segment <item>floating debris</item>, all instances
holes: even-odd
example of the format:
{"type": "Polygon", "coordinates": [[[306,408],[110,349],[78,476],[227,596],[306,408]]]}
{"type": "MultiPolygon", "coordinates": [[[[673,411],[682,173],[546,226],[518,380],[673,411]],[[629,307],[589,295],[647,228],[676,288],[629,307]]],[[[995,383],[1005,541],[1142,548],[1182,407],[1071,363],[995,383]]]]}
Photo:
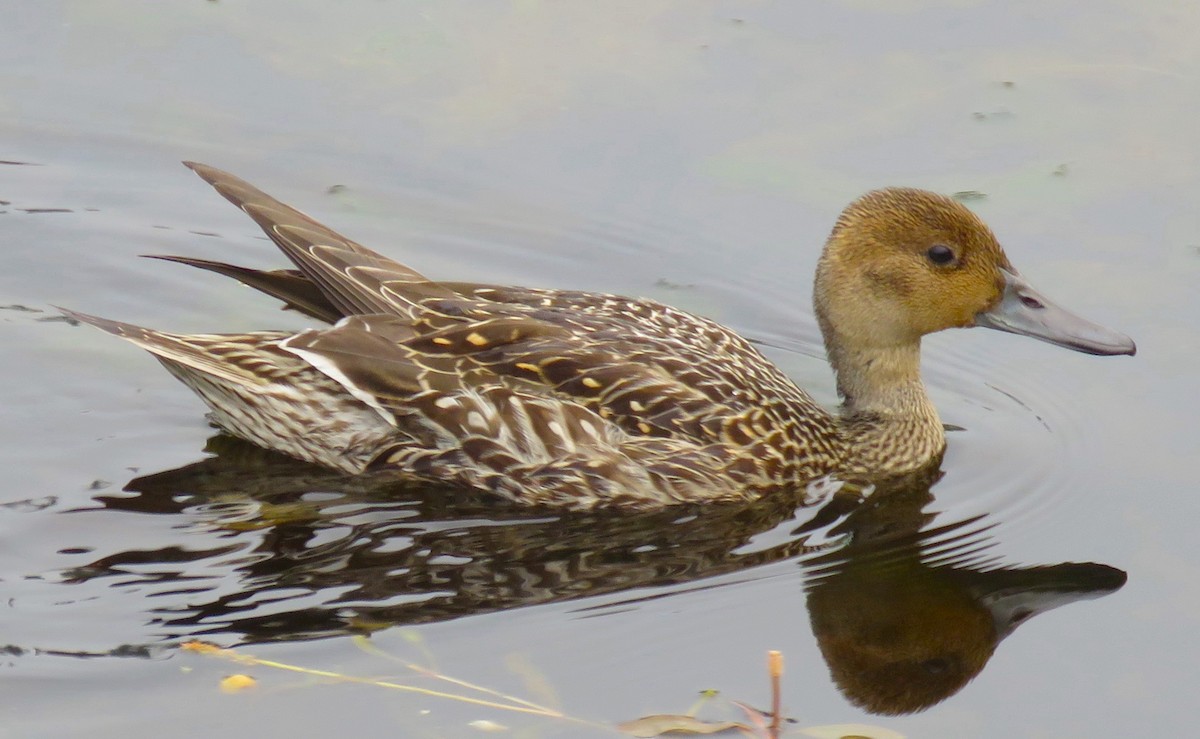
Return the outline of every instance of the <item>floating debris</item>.
{"type": "Polygon", "coordinates": [[[229,694],[241,692],[253,688],[257,686],[257,680],[249,675],[241,674],[234,674],[225,677],[220,682],[219,687],[221,692],[229,694]]]}
{"type": "Polygon", "coordinates": [[[972,113],[971,117],[977,121],[998,120],[1004,120],[1013,118],[1014,114],[1008,109],[1000,108],[989,112],[977,111],[972,113]]]}
{"type": "Polygon", "coordinates": [[[713,722],[704,721],[688,715],[661,714],[648,716],[618,724],[618,730],[635,737],[657,737],[667,733],[701,735],[707,735],[731,730],[750,731],[750,726],[731,721],[713,722]]]}

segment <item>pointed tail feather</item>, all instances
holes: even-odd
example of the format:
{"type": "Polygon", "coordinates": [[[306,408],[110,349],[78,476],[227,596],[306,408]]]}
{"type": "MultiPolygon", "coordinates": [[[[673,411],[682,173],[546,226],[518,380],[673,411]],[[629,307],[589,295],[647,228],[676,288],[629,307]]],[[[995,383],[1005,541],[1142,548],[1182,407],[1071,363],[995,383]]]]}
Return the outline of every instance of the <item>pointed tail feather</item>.
{"type": "Polygon", "coordinates": [[[153,354],[159,359],[182,368],[241,386],[261,386],[269,383],[267,378],[242,366],[238,360],[251,353],[257,346],[246,346],[248,338],[256,345],[284,338],[288,335],[276,332],[226,336],[214,335],[186,335],[171,334],[78,312],[55,306],[64,315],[125,339],[153,354]]]}
{"type": "Polygon", "coordinates": [[[281,202],[239,178],[215,168],[193,162],[183,162],[223,196],[250,216],[304,275],[315,283],[328,300],[343,314],[399,313],[411,315],[421,310],[420,302],[429,298],[453,298],[457,296],[407,266],[393,261],[342,236],[303,213],[281,202]]]}
{"type": "Polygon", "coordinates": [[[212,409],[211,419],[227,432],[258,445],[353,474],[361,472],[383,447],[396,443],[395,428],[370,407],[347,393],[344,388],[296,355],[281,348],[278,343],[289,335],[279,332],[221,335],[184,335],[170,334],[59,308],[65,315],[126,339],[152,353],[175,376],[194,391],[212,409]]]}
{"type": "Polygon", "coordinates": [[[326,298],[317,285],[297,270],[258,270],[209,260],[169,255],[143,255],[151,258],[180,263],[224,275],[284,302],[286,307],[328,323],[335,323],[345,315],[326,298]]]}

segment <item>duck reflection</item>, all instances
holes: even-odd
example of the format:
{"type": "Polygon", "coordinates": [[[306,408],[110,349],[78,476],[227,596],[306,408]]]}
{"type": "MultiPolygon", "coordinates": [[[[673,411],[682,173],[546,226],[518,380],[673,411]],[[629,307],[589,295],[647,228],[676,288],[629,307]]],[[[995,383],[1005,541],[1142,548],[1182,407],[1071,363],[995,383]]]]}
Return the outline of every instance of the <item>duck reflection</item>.
{"type": "Polygon", "coordinates": [[[876,714],[903,714],[923,710],[958,692],[984,668],[999,642],[1030,617],[1070,602],[1107,595],[1123,586],[1127,574],[1107,565],[1070,563],[1030,567],[1002,567],[988,551],[993,544],[982,516],[929,529],[934,516],[923,511],[933,499],[927,486],[905,484],[897,489],[879,491],[830,531],[847,537],[842,548],[804,562],[809,574],[807,603],[815,636],[834,681],[851,702],[876,714]]]}
{"type": "Polygon", "coordinates": [[[212,528],[203,545],[111,553],[70,574],[75,581],[137,571],[164,584],[153,616],[165,638],[222,635],[222,641],[244,643],[344,635],[648,587],[680,585],[792,558],[806,567],[811,622],[833,678],[849,700],[871,712],[893,714],[921,710],[953,694],[981,670],[1002,638],[1030,616],[1061,604],[1113,592],[1125,582],[1124,572],[1100,564],[1064,564],[1024,568],[998,567],[984,516],[937,526],[929,488],[941,475],[934,467],[869,491],[849,484],[785,499],[779,496],[750,504],[679,506],[657,511],[572,513],[515,507],[474,492],[397,481],[392,477],[348,477],[217,436],[208,445],[215,456],[193,465],[132,480],[122,494],[97,498],[108,508],[152,514],[185,514],[189,524],[212,528]]]}
{"type": "Polygon", "coordinates": [[[588,513],[514,506],[484,493],[397,480],[393,475],[347,477],[221,436],[210,440],[208,450],[217,456],[178,469],[133,479],[122,494],[96,498],[108,508],[154,514],[186,514],[190,524],[214,529],[228,545],[113,553],[71,573],[75,580],[127,571],[130,564],[145,574],[148,562],[169,563],[159,577],[195,578],[195,573],[179,575],[180,563],[192,560],[223,576],[207,601],[200,587],[189,588],[184,606],[166,605],[156,613],[165,636],[177,638],[220,634],[243,643],[311,638],[363,632],[400,624],[415,624],[646,587],[681,584],[807,553],[812,536],[782,536],[780,543],[735,556],[731,553],[759,534],[789,520],[812,500],[779,497],[751,505],[680,505],[649,512],[600,511],[588,513]]]}

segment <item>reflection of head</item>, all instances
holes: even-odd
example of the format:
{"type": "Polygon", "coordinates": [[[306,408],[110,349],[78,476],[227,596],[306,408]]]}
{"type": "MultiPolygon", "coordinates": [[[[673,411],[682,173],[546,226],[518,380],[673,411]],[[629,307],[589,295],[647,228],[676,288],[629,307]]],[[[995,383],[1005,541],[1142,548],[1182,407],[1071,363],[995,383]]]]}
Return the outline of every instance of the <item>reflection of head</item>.
{"type": "Polygon", "coordinates": [[[1126,573],[1106,565],[1069,563],[1021,568],[996,568],[994,558],[983,554],[991,545],[982,516],[921,531],[933,517],[919,513],[927,497],[901,495],[857,510],[838,528],[854,537],[845,548],[809,561],[810,575],[807,603],[814,632],[833,679],[849,701],[873,713],[895,715],[923,710],[956,693],[983,670],[999,642],[1029,617],[1067,603],[1101,596],[1121,588],[1126,573]]]}
{"type": "Polygon", "coordinates": [[[875,578],[870,577],[830,578],[811,589],[808,601],[815,636],[835,682],[851,702],[876,714],[900,714],[923,710],[956,692],[980,672],[995,649],[997,637],[991,614],[964,590],[940,578],[909,571],[908,576],[875,578]]]}

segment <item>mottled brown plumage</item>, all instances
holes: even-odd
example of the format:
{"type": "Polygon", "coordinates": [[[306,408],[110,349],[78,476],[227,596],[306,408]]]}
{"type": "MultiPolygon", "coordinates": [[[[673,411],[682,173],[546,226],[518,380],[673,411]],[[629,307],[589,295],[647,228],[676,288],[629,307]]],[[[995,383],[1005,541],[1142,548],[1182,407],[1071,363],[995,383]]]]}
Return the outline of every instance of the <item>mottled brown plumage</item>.
{"type": "MultiPolygon", "coordinates": [[[[76,313],[70,314],[146,348],[211,406],[215,423],[233,435],[290,455],[351,473],[382,469],[491,490],[520,502],[584,508],[600,505],[647,507],[680,502],[746,500],[835,472],[877,477],[907,472],[937,459],[944,447],[943,429],[919,379],[919,340],[924,333],[975,323],[978,314],[1008,303],[1014,272],[990,231],[969,211],[952,200],[923,191],[894,189],[869,194],[846,209],[831,235],[817,273],[814,302],[846,406],[840,419],[826,412],[741,337],[716,323],[650,300],[580,292],[437,282],[344,238],[230,174],[189,162],[191,168],[255,220],[295,266],[294,270],[262,271],[182,257],[164,257],[230,276],[284,301],[288,306],[335,326],[296,333],[178,336],[76,313]],[[933,244],[953,249],[953,264],[931,263],[933,244]]],[[[1130,353],[1132,346],[1089,338],[1088,352],[1130,353]]]]}

